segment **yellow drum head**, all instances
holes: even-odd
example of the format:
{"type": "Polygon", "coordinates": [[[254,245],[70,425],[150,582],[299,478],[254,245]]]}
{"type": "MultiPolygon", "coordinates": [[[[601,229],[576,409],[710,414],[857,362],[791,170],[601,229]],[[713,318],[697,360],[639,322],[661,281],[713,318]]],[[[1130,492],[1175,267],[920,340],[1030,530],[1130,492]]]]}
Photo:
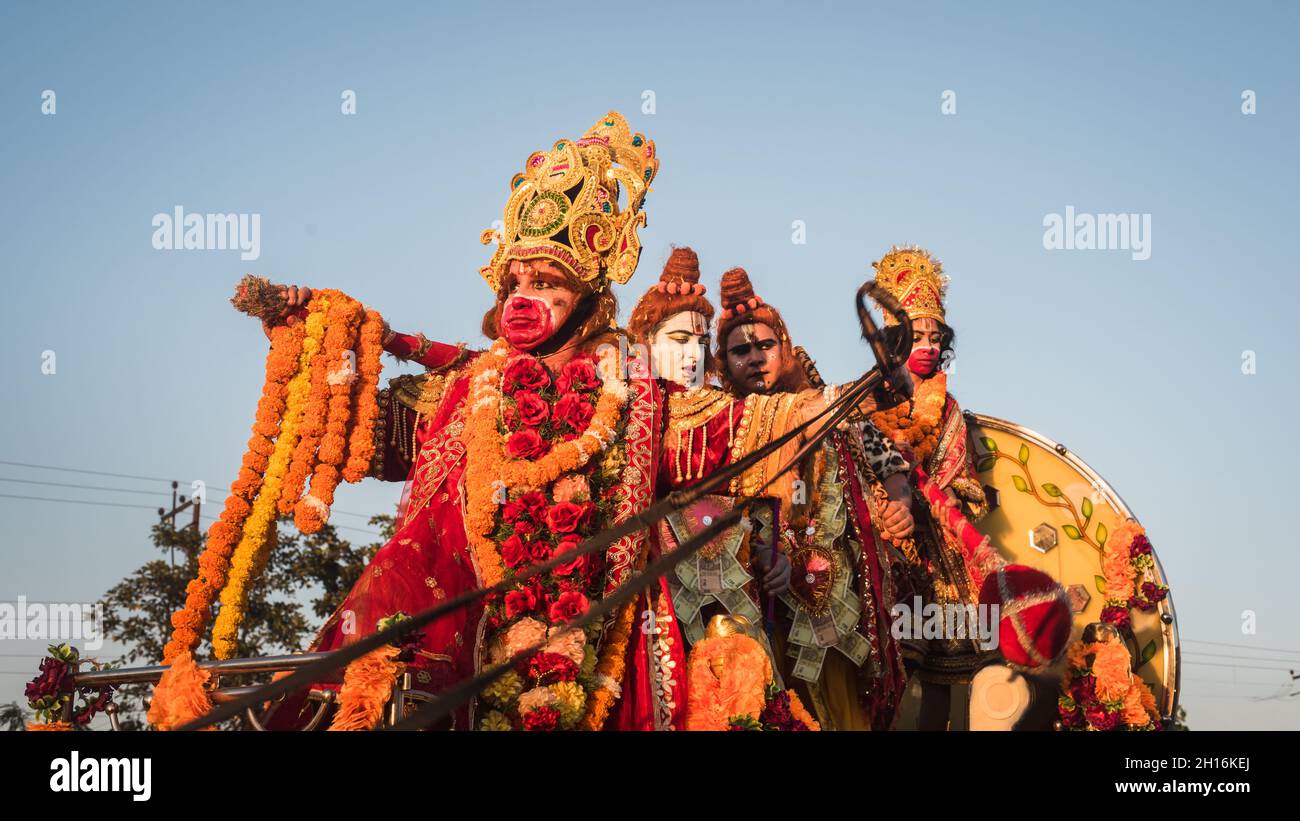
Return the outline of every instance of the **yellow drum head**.
{"type": "MultiPolygon", "coordinates": [[[[1118,494],[1090,467],[1067,448],[1017,424],[980,414],[966,413],[971,457],[992,504],[991,512],[975,526],[989,537],[1006,560],[1040,569],[1060,582],[1070,597],[1073,616],[1072,642],[1079,638],[1085,625],[1099,620],[1105,601],[1102,549],[1110,533],[1126,519],[1135,518],[1118,494]]],[[[1150,612],[1132,609],[1134,639],[1128,642],[1136,673],[1150,686],[1164,718],[1172,716],[1177,705],[1179,670],[1179,649],[1172,597],[1166,597],[1150,612]]],[[[1157,555],[1155,563],[1156,583],[1168,585],[1157,555]]],[[[1059,680],[1064,661],[1051,674],[1059,680]]]]}

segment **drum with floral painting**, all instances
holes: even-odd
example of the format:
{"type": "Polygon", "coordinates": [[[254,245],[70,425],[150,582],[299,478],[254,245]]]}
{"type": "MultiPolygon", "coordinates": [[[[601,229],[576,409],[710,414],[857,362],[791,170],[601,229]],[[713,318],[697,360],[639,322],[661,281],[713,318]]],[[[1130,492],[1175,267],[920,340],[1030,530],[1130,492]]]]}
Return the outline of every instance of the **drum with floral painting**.
{"type": "MultiPolygon", "coordinates": [[[[1080,638],[1088,624],[1105,622],[1116,626],[1130,652],[1134,672],[1150,689],[1162,719],[1174,716],[1178,701],[1179,657],[1177,625],[1164,571],[1135,518],[1120,496],[1085,462],[1062,445],[1020,425],[980,414],[966,413],[970,451],[980,481],[989,497],[991,511],[975,526],[990,538],[1005,560],[1039,569],[1056,579],[1067,591],[1073,615],[1072,641],[1080,638]]],[[[1014,674],[988,669],[971,684],[971,727],[1011,726],[1012,707],[1023,700],[1018,727],[1049,726],[1057,719],[1053,694],[1066,665],[1064,661],[1029,685],[1034,697],[1022,698],[1012,688],[1023,687],[1014,674]],[[1033,710],[1029,702],[1040,702],[1033,710]]]]}

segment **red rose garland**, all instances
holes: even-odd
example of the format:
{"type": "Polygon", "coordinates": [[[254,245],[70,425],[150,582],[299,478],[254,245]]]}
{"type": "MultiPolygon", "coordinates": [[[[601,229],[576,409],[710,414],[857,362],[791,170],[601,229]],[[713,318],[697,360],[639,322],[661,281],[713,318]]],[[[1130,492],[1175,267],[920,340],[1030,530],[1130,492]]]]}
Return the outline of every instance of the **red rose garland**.
{"type": "MultiPolygon", "coordinates": [[[[603,556],[580,556],[487,601],[487,621],[492,634],[489,644],[493,659],[507,658],[523,648],[546,642],[546,649],[525,659],[518,667],[483,692],[482,729],[554,730],[575,728],[584,715],[591,693],[600,686],[594,647],[598,626],[585,634],[565,627],[587,612],[603,586],[603,556]]],[[[503,367],[501,417],[506,454],[514,459],[536,459],[550,453],[555,446],[581,437],[592,422],[603,386],[594,357],[579,354],[554,377],[533,356],[517,356],[503,367]]],[[[601,486],[595,460],[577,471],[562,474],[545,488],[510,488],[511,496],[497,508],[493,541],[499,546],[506,579],[527,568],[573,550],[596,530],[612,505],[608,487],[601,486]]]]}

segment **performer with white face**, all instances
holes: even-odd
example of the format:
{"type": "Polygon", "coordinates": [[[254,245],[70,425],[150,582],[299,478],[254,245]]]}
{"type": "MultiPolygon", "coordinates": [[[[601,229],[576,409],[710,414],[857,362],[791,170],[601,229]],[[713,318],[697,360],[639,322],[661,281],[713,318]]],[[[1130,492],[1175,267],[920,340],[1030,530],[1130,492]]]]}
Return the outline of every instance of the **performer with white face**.
{"type": "Polygon", "coordinates": [[[705,295],[705,287],[699,283],[698,258],[691,248],[673,248],[659,281],[640,299],[633,311],[627,328],[633,343],[647,350],[652,375],[687,388],[703,387],[712,369],[710,324],[715,310],[705,295]]]}
{"type": "Polygon", "coordinates": [[[699,311],[682,311],[668,317],[655,332],[651,341],[651,353],[656,375],[686,387],[695,387],[703,384],[706,375],[704,365],[710,342],[707,319],[699,311]]]}

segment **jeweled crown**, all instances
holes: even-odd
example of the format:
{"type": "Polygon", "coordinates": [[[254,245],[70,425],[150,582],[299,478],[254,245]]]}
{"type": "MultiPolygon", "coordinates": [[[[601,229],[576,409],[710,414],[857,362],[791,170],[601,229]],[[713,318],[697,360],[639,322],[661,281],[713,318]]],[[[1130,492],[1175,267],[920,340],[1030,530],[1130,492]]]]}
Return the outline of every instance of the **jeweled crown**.
{"type": "MultiPolygon", "coordinates": [[[[941,322],[945,321],[944,307],[943,303],[949,278],[942,273],[942,263],[932,257],[930,253],[919,246],[903,247],[894,246],[880,261],[871,263],[876,272],[876,281],[898,300],[911,319],[931,318],[941,322]]],[[[884,317],[886,325],[899,324],[887,310],[884,317]]]]}
{"type": "Polygon", "coordinates": [[[536,151],[526,159],[525,170],[513,177],[502,230],[488,229],[481,234],[481,243],[499,242],[490,262],[479,271],[494,291],[500,291],[510,260],[544,257],[561,265],[594,291],[602,290],[611,281],[623,284],[634,274],[641,248],[637,230],[646,223],[643,202],[659,166],[654,143],[640,133],[632,134],[624,117],[611,111],[577,140],[560,139],[549,151],[536,151]],[[626,194],[620,206],[620,193],[626,194]]]}

